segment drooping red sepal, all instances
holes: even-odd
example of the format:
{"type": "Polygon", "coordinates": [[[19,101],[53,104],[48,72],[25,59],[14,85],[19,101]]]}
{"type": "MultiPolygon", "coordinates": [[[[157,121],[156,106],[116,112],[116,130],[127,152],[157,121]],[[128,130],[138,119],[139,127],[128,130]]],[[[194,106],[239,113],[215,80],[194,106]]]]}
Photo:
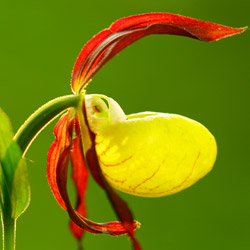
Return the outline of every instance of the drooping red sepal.
{"type": "MultiPolygon", "coordinates": [[[[135,229],[139,227],[140,223],[136,221],[133,220],[133,216],[127,204],[112,188],[106,180],[101,170],[97,159],[96,152],[94,147],[93,147],[87,152],[86,157],[86,159],[88,163],[90,170],[92,174],[95,179],[100,179],[102,182],[102,186],[110,200],[113,207],[116,213],[122,224],[123,228],[130,237],[132,240],[134,248],[134,250],[142,250],[139,244],[134,235],[134,233],[135,229]]],[[[94,142],[94,137],[95,135],[90,132],[93,140],[94,142]]]]}
{"type": "MultiPolygon", "coordinates": [[[[79,124],[77,121],[75,124],[75,138],[73,139],[72,146],[71,156],[72,168],[72,178],[75,184],[76,189],[77,193],[77,202],[76,209],[77,213],[83,217],[86,217],[86,213],[85,196],[87,187],[88,177],[88,170],[85,164],[83,154],[81,143],[81,138],[79,124]]],[[[84,229],[77,226],[72,220],[70,223],[70,227],[72,232],[76,238],[80,241],[82,237],[84,230],[84,229]]]]}
{"type": "Polygon", "coordinates": [[[199,20],[179,15],[166,13],[147,13],[149,14],[136,15],[120,19],[115,22],[107,29],[105,29],[92,38],[83,48],[80,53],[74,66],[72,74],[71,85],[74,92],[76,92],[86,84],[88,83],[90,79],[94,76],[103,65],[115,55],[130,44],[143,37],[152,34],[167,34],[185,36],[205,41],[213,41],[221,39],[228,36],[243,32],[246,28],[233,28],[209,22],[199,20]]]}
{"type": "MultiPolygon", "coordinates": [[[[106,180],[105,176],[103,174],[99,164],[95,148],[95,134],[88,128],[90,138],[92,142],[92,145],[86,153],[86,160],[90,170],[93,177],[97,182],[105,191],[118,217],[121,222],[120,226],[121,226],[131,238],[133,244],[134,250],[142,250],[142,249],[139,243],[136,239],[134,233],[136,228],[140,227],[140,222],[134,221],[132,213],[127,204],[113,189],[110,185],[106,180]]],[[[86,124],[89,128],[88,122],[86,118],[86,111],[85,106],[83,103],[82,111],[84,115],[86,124]]]]}
{"type": "MultiPolygon", "coordinates": [[[[126,234],[127,232],[126,230],[121,223],[117,222],[99,223],[94,222],[89,220],[82,216],[74,209],[73,208],[70,201],[67,190],[67,175],[69,159],[69,154],[68,147],[61,155],[59,158],[56,170],[56,178],[58,189],[62,198],[67,209],[67,211],[72,221],[78,226],[83,229],[93,233],[98,233],[114,235],[126,234]]],[[[133,226],[135,230],[135,228],[138,226],[135,222],[133,226]]]]}
{"type": "MultiPolygon", "coordinates": [[[[82,157],[82,149],[79,143],[79,125],[77,119],[71,116],[69,112],[62,117],[61,118],[56,125],[54,131],[56,138],[49,149],[47,165],[47,175],[49,184],[54,195],[61,207],[67,211],[72,221],[79,227],[93,233],[101,233],[115,235],[125,234],[128,232],[120,222],[96,223],[85,218],[84,198],[84,194],[86,189],[86,181],[82,180],[87,176],[86,169],[79,169],[86,166],[82,164],[83,155],[82,157]],[[70,157],[76,157],[74,156],[81,157],[72,159],[75,169],[73,174],[74,180],[77,186],[78,196],[80,200],[76,211],[72,206],[67,191],[67,176],[70,157]],[[72,139],[74,128],[75,127],[76,138],[72,139]],[[81,181],[85,182],[82,186],[81,181]],[[81,162],[76,163],[77,160],[81,162]]],[[[80,239],[82,233],[80,229],[76,229],[76,226],[73,226],[75,236],[80,239]]],[[[133,223],[133,230],[137,229],[138,223],[133,223]]]]}
{"type": "MultiPolygon", "coordinates": [[[[57,172],[58,162],[59,162],[62,155],[67,158],[69,158],[70,154],[70,150],[72,142],[73,120],[69,121],[69,112],[62,116],[54,128],[55,140],[50,147],[48,154],[47,163],[47,177],[50,187],[55,198],[61,207],[65,210],[66,210],[66,206],[58,188],[57,181],[57,172]],[[69,153],[66,156],[65,152],[69,153]]],[[[66,162],[68,161],[63,161],[66,162]]]]}

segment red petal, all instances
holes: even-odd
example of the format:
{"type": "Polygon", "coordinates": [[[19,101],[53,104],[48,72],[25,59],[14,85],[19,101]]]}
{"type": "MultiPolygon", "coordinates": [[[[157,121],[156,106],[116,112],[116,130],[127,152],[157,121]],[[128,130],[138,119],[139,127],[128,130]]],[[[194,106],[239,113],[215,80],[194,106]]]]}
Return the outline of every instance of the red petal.
{"type": "MultiPolygon", "coordinates": [[[[85,164],[83,154],[81,143],[81,139],[80,130],[78,122],[75,125],[76,138],[73,141],[71,156],[72,166],[72,177],[76,187],[77,193],[77,203],[76,210],[82,217],[86,217],[86,213],[85,198],[86,191],[88,178],[88,170],[85,164]]],[[[84,229],[79,227],[75,223],[71,221],[70,224],[71,231],[72,231],[76,238],[80,241],[82,237],[84,229]]]]}
{"type": "MultiPolygon", "coordinates": [[[[139,244],[134,235],[134,230],[141,225],[138,222],[133,220],[133,216],[132,213],[127,204],[112,188],[108,183],[103,175],[99,165],[94,147],[93,147],[87,152],[86,157],[86,159],[90,168],[91,171],[92,167],[95,171],[91,172],[94,176],[93,177],[99,179],[103,180],[102,181],[102,186],[110,200],[113,207],[118,217],[122,223],[122,225],[125,229],[127,234],[131,237],[134,246],[134,250],[141,250],[141,248],[139,244]],[[98,177],[95,177],[95,175],[98,175],[98,177]],[[99,170],[98,172],[95,170],[99,170]]],[[[94,136],[94,134],[91,135],[94,136]]]]}
{"type": "MultiPolygon", "coordinates": [[[[130,237],[132,240],[134,248],[134,250],[141,250],[141,248],[139,244],[134,235],[134,232],[136,228],[140,225],[138,222],[133,220],[133,216],[132,213],[127,204],[112,188],[106,180],[103,174],[99,165],[95,148],[95,134],[91,132],[90,128],[89,130],[89,134],[92,142],[92,147],[87,151],[86,156],[86,160],[90,169],[92,176],[105,191],[110,200],[113,207],[118,217],[122,223],[122,225],[126,232],[130,237]]],[[[83,105],[83,113],[86,118],[86,114],[85,105],[83,105]]],[[[87,120],[84,121],[87,123],[87,120]]]]}
{"type": "MultiPolygon", "coordinates": [[[[63,209],[67,210],[71,220],[81,228],[94,233],[104,233],[114,235],[118,235],[127,233],[123,226],[120,222],[100,223],[96,223],[84,218],[84,202],[81,202],[81,204],[78,208],[78,212],[72,208],[68,195],[67,190],[67,175],[68,165],[71,153],[72,143],[72,135],[74,124],[75,119],[69,119],[69,113],[65,114],[67,115],[62,116],[56,125],[54,131],[56,138],[49,149],[47,165],[47,175],[50,186],[53,193],[56,199],[63,209]]],[[[74,173],[75,182],[77,186],[78,193],[81,199],[83,198],[86,187],[86,182],[83,186],[81,183],[82,177],[87,175],[84,169],[83,171],[84,173],[80,174],[80,180],[76,174],[83,170],[79,170],[79,165],[74,173]]],[[[80,161],[83,159],[79,152],[80,149],[76,143],[77,139],[74,142],[77,147],[73,149],[72,156],[81,157],[80,161]]],[[[75,163],[78,159],[74,157],[73,162],[74,166],[76,166],[75,163]]],[[[133,224],[134,229],[138,226],[137,223],[133,224]]],[[[76,129],[77,135],[79,135],[79,131],[77,127],[76,129]]],[[[80,237],[79,230],[76,234],[80,237]]]]}
{"type": "MultiPolygon", "coordinates": [[[[80,203],[78,207],[78,211],[74,210],[70,202],[67,191],[67,175],[68,165],[71,153],[72,143],[72,135],[75,119],[69,119],[69,111],[66,115],[62,116],[56,125],[54,131],[56,138],[49,149],[47,165],[47,175],[49,184],[56,199],[63,209],[66,209],[72,221],[79,226],[79,227],[94,233],[105,233],[113,235],[118,235],[128,233],[120,222],[100,223],[96,223],[84,218],[85,211],[83,198],[86,188],[86,182],[81,185],[81,181],[87,176],[86,169],[80,169],[80,166],[83,167],[86,165],[82,165],[82,156],[80,152],[81,148],[79,148],[79,127],[77,123],[76,131],[77,137],[74,141],[75,148],[73,148],[72,157],[76,156],[81,158],[74,158],[72,161],[75,168],[73,175],[77,188],[78,194],[80,199],[80,203]],[[78,159],[81,162],[76,163],[78,159]]],[[[73,226],[74,231],[80,239],[82,231],[78,229],[75,230],[76,226],[73,226]]],[[[134,229],[138,226],[135,222],[133,225],[134,229]]]]}
{"type": "Polygon", "coordinates": [[[73,129],[72,122],[69,122],[69,111],[68,113],[61,117],[54,129],[54,133],[56,137],[50,148],[48,153],[47,166],[47,176],[49,184],[54,195],[57,201],[60,205],[62,208],[66,210],[66,207],[64,202],[59,191],[57,183],[57,169],[59,160],[65,150],[68,150],[68,155],[64,156],[68,158],[70,154],[71,138],[72,131],[73,129]]]}
{"type": "MultiPolygon", "coordinates": [[[[65,205],[67,209],[67,211],[72,221],[81,228],[93,233],[102,233],[114,235],[118,235],[127,233],[122,224],[118,222],[100,223],[96,223],[89,220],[80,215],[77,211],[73,209],[70,202],[67,190],[67,175],[70,149],[68,148],[64,150],[64,151],[60,156],[58,162],[56,170],[56,176],[58,189],[65,205]]],[[[134,230],[137,226],[135,222],[134,226],[134,230]]]]}
{"type": "Polygon", "coordinates": [[[78,57],[73,69],[71,83],[72,89],[76,92],[86,84],[88,83],[90,79],[94,76],[103,65],[115,55],[130,44],[143,37],[152,34],[167,34],[185,36],[205,41],[213,41],[242,32],[247,28],[233,28],[209,22],[199,20],[174,14],[164,13],[150,13],[148,14],[137,15],[123,18],[116,21],[107,29],[105,29],[92,38],[83,48],[78,57]]]}

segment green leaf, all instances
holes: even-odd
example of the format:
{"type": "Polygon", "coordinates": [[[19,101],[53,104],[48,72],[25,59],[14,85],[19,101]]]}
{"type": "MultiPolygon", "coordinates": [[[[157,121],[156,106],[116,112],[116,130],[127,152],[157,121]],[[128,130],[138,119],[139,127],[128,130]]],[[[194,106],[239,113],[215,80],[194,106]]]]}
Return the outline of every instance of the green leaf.
{"type": "Polygon", "coordinates": [[[13,133],[10,121],[6,114],[5,114],[1,108],[0,109],[0,159],[4,159],[2,158],[4,157],[6,152],[12,141],[13,135],[13,133]]]}
{"type": "Polygon", "coordinates": [[[22,152],[19,147],[17,143],[13,139],[13,133],[11,124],[6,114],[0,109],[0,168],[1,166],[0,175],[0,189],[1,205],[3,216],[9,216],[14,219],[17,219],[25,210],[28,206],[30,199],[30,191],[27,173],[27,168],[25,160],[22,157],[22,152]]]}
{"type": "Polygon", "coordinates": [[[12,207],[13,205],[12,213],[12,217],[16,219],[26,210],[30,202],[30,188],[28,178],[28,174],[27,167],[26,163],[24,159],[21,159],[19,162],[14,174],[12,186],[11,201],[12,207]]]}

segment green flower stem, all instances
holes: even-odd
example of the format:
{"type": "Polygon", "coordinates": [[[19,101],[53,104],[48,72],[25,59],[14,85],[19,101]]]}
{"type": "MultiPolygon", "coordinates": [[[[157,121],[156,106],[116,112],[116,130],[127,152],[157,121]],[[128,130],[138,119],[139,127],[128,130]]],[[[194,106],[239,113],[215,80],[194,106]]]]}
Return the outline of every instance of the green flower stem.
{"type": "Polygon", "coordinates": [[[15,248],[16,229],[16,219],[12,218],[12,217],[5,214],[2,214],[2,220],[3,238],[3,250],[14,250],[15,248]]]}
{"type": "MultiPolygon", "coordinates": [[[[5,187],[2,191],[3,200],[1,206],[2,207],[1,216],[2,228],[3,250],[15,250],[16,229],[16,219],[12,217],[12,212],[10,196],[9,190],[6,188],[5,187]]],[[[6,182],[4,186],[7,187],[6,182]]]]}
{"type": "Polygon", "coordinates": [[[54,99],[45,104],[32,114],[19,129],[13,139],[18,143],[22,151],[24,155],[25,154],[30,145],[35,138],[40,132],[44,128],[55,118],[69,107],[76,107],[80,100],[80,95],[69,95],[54,99]]]}

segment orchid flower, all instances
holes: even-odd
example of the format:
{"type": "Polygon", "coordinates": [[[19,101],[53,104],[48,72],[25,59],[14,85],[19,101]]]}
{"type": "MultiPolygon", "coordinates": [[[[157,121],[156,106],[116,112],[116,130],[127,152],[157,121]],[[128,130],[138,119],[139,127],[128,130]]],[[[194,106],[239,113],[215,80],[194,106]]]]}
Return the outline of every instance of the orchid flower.
{"type": "Polygon", "coordinates": [[[108,29],[104,29],[89,41],[80,52],[73,69],[71,82],[72,90],[81,99],[77,107],[68,109],[55,126],[54,133],[56,137],[49,150],[47,165],[47,175],[50,186],[57,201],[62,208],[67,211],[71,220],[70,225],[72,231],[76,238],[80,241],[85,230],[90,232],[114,235],[128,234],[132,241],[134,249],[141,250],[140,246],[134,235],[134,231],[140,226],[140,222],[135,221],[131,212],[125,201],[115,192],[113,188],[132,195],[148,197],[158,197],[174,194],[192,185],[208,173],[212,168],[216,159],[217,149],[215,139],[208,129],[198,122],[180,115],[154,112],[145,112],[129,115],[125,114],[119,104],[110,97],[95,94],[91,95],[86,94],[86,87],[93,77],[102,67],[107,62],[120,51],[132,43],[145,36],[152,34],[165,34],[185,36],[203,41],[213,41],[242,32],[245,28],[233,28],[178,15],[165,13],[150,13],[122,18],[112,24],[108,29]],[[95,180],[105,191],[118,217],[119,222],[96,223],[86,218],[85,194],[87,185],[89,170],[95,180]],[[77,204],[75,209],[71,204],[67,190],[67,171],[70,160],[72,164],[72,176],[77,192],[77,204]]]}

